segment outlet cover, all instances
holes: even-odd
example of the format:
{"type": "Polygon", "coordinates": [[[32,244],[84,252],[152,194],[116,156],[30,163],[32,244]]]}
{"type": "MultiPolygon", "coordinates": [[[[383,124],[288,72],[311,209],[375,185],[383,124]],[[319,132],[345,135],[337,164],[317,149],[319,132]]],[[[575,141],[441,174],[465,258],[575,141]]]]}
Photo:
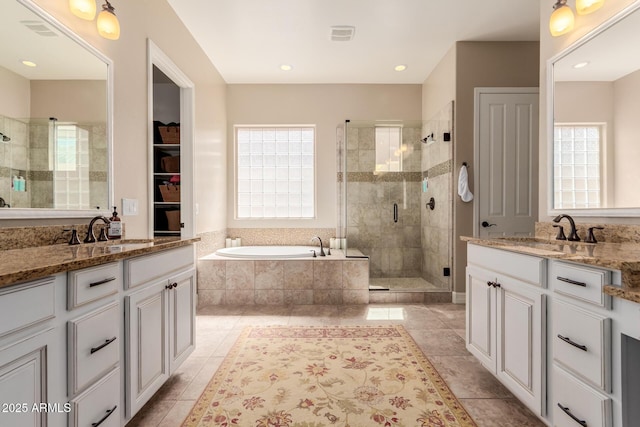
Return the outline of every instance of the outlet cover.
{"type": "Polygon", "coordinates": [[[122,201],[122,215],[125,216],[131,216],[138,215],[138,200],[136,199],[129,199],[123,198],[122,201]]]}

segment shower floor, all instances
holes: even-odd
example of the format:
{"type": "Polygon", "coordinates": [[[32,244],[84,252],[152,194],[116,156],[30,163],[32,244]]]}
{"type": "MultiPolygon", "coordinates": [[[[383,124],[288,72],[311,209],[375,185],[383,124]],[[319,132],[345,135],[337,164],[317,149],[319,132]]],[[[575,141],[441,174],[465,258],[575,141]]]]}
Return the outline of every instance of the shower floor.
{"type": "Polygon", "coordinates": [[[369,283],[369,291],[383,291],[406,292],[420,292],[439,291],[443,291],[443,288],[438,287],[420,277],[414,277],[410,278],[370,278],[369,283]]]}

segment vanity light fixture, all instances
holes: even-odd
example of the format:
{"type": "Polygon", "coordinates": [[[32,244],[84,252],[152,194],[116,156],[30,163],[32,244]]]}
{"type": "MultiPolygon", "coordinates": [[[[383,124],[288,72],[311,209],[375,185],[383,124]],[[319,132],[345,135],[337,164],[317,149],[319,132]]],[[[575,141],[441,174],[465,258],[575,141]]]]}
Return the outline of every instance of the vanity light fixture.
{"type": "Polygon", "coordinates": [[[406,67],[408,66],[401,64],[394,67],[394,70],[399,72],[404,71],[408,68],[406,67]]]}
{"type": "Polygon", "coordinates": [[[105,4],[103,4],[102,9],[97,18],[97,25],[98,33],[103,37],[110,40],[117,40],[120,36],[120,24],[115,14],[115,10],[108,0],[105,0],[105,4]]]}
{"type": "Polygon", "coordinates": [[[96,4],[95,0],[69,0],[69,7],[72,13],[76,16],[82,19],[91,21],[95,18],[96,12],[96,4]]]}
{"type": "Polygon", "coordinates": [[[550,17],[549,26],[552,36],[559,36],[568,33],[573,29],[575,20],[573,12],[569,6],[567,6],[567,0],[558,0],[553,7],[554,11],[550,17]]]}
{"type": "Polygon", "coordinates": [[[586,15],[591,13],[597,10],[603,6],[605,0],[576,0],[576,10],[578,15],[586,15]]]}

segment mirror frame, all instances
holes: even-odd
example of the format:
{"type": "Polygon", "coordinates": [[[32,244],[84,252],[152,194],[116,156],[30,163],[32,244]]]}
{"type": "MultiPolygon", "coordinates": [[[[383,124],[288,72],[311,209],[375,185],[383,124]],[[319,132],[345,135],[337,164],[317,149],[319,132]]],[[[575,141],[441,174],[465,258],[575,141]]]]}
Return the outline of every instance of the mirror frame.
{"type": "Polygon", "coordinates": [[[618,208],[578,209],[554,209],[554,170],[553,166],[554,156],[554,109],[555,99],[554,64],[566,56],[613,26],[634,12],[640,9],[640,3],[636,2],[617,13],[557,54],[547,60],[547,143],[548,151],[547,160],[548,170],[547,175],[548,179],[547,188],[547,212],[549,216],[555,216],[562,213],[568,213],[573,216],[582,217],[640,217],[640,207],[618,208]]]}
{"type": "Polygon", "coordinates": [[[114,73],[112,60],[67,27],[38,5],[32,0],[15,0],[54,27],[64,35],[70,38],[99,59],[104,62],[107,68],[106,90],[107,104],[106,130],[107,152],[107,205],[104,209],[96,210],[92,209],[82,210],[65,210],[49,208],[18,208],[0,209],[0,219],[38,219],[61,218],[89,218],[99,215],[111,216],[111,208],[114,204],[113,179],[113,109],[114,73]]]}

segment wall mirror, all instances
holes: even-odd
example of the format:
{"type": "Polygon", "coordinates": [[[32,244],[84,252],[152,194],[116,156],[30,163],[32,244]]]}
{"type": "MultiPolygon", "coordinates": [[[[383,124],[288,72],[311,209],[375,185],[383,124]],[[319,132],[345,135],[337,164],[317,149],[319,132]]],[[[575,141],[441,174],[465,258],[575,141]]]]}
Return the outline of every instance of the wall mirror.
{"type": "Polygon", "coordinates": [[[637,185],[640,181],[640,146],[638,139],[640,132],[640,56],[634,54],[640,44],[640,6],[636,4],[624,10],[549,61],[550,80],[549,84],[552,118],[549,131],[551,172],[549,197],[550,215],[567,211],[576,216],[640,216],[640,192],[637,185]]]}
{"type": "Polygon", "coordinates": [[[3,98],[0,104],[0,199],[0,218],[87,217],[109,212],[112,203],[111,176],[111,89],[112,74],[110,61],[95,49],[59,23],[30,0],[5,0],[2,7],[3,23],[0,27],[0,89],[3,98]]]}

